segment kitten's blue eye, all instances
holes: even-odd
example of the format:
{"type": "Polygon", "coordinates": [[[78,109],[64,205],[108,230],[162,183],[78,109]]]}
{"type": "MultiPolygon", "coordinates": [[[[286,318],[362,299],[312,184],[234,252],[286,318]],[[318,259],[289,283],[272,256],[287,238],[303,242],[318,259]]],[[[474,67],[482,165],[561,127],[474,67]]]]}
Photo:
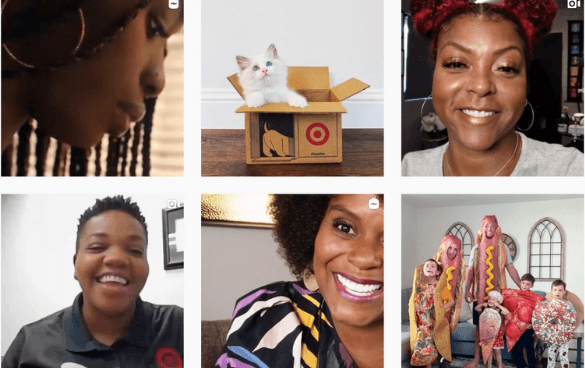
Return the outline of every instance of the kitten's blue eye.
{"type": "Polygon", "coordinates": [[[271,60],[270,62],[269,60],[266,64],[266,66],[271,66],[272,64],[271,60]]]}
{"type": "Polygon", "coordinates": [[[254,66],[253,69],[255,71],[259,70],[260,68],[258,66],[254,66]]]}

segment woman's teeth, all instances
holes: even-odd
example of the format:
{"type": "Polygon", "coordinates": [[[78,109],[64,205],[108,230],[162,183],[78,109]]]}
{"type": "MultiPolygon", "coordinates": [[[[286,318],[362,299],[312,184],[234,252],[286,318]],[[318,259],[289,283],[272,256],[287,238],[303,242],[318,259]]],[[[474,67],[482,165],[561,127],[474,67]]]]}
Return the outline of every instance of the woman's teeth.
{"type": "Polygon", "coordinates": [[[358,296],[366,296],[371,294],[381,288],[383,286],[380,284],[359,284],[349,280],[345,278],[339,274],[337,274],[337,278],[339,281],[346,289],[349,293],[358,296]]]}
{"type": "Polygon", "coordinates": [[[104,276],[99,279],[100,284],[101,283],[110,282],[115,282],[119,283],[123,285],[125,285],[129,282],[127,280],[121,277],[110,275],[106,276],[104,276]]]}
{"type": "Polygon", "coordinates": [[[496,112],[492,111],[484,111],[474,110],[464,109],[461,111],[467,115],[474,117],[485,117],[493,115],[496,112]]]}

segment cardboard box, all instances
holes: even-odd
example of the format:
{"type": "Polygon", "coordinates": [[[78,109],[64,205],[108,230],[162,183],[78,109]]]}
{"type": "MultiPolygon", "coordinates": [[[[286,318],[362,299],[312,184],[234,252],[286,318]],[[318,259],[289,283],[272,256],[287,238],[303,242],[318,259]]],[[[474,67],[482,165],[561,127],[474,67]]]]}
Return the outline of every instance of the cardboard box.
{"type": "MultiPolygon", "coordinates": [[[[333,163],[342,161],[342,127],[341,114],[348,112],[340,102],[368,88],[368,85],[354,78],[348,80],[333,88],[329,88],[329,74],[328,67],[288,67],[288,87],[296,91],[307,99],[309,105],[304,108],[292,107],[286,103],[270,104],[255,108],[250,108],[245,104],[236,110],[237,113],[245,113],[246,147],[247,164],[333,163]]],[[[239,85],[237,73],[227,78],[244,99],[242,87],[239,85]]]]}

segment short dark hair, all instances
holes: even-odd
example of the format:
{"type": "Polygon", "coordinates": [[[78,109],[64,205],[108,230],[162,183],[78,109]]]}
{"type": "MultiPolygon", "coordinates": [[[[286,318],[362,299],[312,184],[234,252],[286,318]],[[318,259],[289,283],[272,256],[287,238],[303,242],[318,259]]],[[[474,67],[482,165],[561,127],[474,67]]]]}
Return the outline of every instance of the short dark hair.
{"type": "Polygon", "coordinates": [[[561,286],[561,284],[566,292],[566,284],[563,280],[559,279],[553,281],[551,287],[551,289],[556,286],[560,286],[561,286]]]}
{"type": "Polygon", "coordinates": [[[443,271],[443,267],[439,262],[432,258],[428,258],[423,264],[429,262],[434,262],[437,266],[437,270],[439,271],[439,275],[436,276],[439,276],[443,271]]]}
{"type": "MultiPolygon", "coordinates": [[[[275,225],[273,232],[273,238],[279,245],[278,253],[286,262],[292,274],[299,279],[306,270],[313,272],[312,266],[316,237],[331,200],[335,195],[274,195],[269,207],[269,211],[273,218],[275,225]]],[[[383,195],[377,195],[378,200],[383,204],[383,195]]]]}
{"type": "Polygon", "coordinates": [[[147,225],[139,207],[138,207],[137,203],[131,201],[131,197],[125,198],[121,195],[111,197],[107,197],[102,199],[96,199],[96,203],[91,207],[87,208],[81,216],[80,216],[77,230],[76,247],[75,254],[77,254],[79,247],[79,237],[86,223],[92,218],[108,211],[116,210],[125,212],[136,219],[143,227],[145,234],[146,246],[148,243],[148,238],[147,225]]]}
{"type": "Polygon", "coordinates": [[[522,281],[530,281],[534,286],[535,279],[533,275],[529,273],[525,273],[521,278],[522,281]]]}

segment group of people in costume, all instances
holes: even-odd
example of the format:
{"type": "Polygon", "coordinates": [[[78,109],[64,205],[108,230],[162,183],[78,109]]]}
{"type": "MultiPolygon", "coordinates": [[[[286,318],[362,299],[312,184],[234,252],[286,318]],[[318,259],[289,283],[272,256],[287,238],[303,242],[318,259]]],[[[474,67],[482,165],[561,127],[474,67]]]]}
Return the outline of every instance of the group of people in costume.
{"type": "Polygon", "coordinates": [[[437,362],[444,367],[450,367],[452,356],[450,336],[457,328],[464,295],[467,303],[473,303],[473,322],[475,326],[475,355],[468,367],[478,366],[481,356],[488,367],[492,368],[492,358],[496,359],[498,368],[503,367],[501,350],[504,346],[504,338],[518,368],[535,367],[536,362],[534,350],[535,336],[548,345],[548,368],[554,367],[557,355],[563,368],[569,368],[568,345],[574,331],[583,321],[583,303],[576,295],[566,290],[566,283],[555,279],[546,298],[530,291],[536,280],[529,272],[520,278],[512,262],[509,250],[503,241],[502,233],[495,216],[489,215],[484,217],[476,239],[476,244],[471,250],[469,265],[466,272],[460,238],[453,235],[445,235],[436,255],[415,268],[412,293],[409,303],[411,359],[410,365],[428,367],[437,362]],[[515,283],[519,289],[506,288],[506,270],[515,283]],[[523,355],[526,348],[526,361],[523,355]]]}

